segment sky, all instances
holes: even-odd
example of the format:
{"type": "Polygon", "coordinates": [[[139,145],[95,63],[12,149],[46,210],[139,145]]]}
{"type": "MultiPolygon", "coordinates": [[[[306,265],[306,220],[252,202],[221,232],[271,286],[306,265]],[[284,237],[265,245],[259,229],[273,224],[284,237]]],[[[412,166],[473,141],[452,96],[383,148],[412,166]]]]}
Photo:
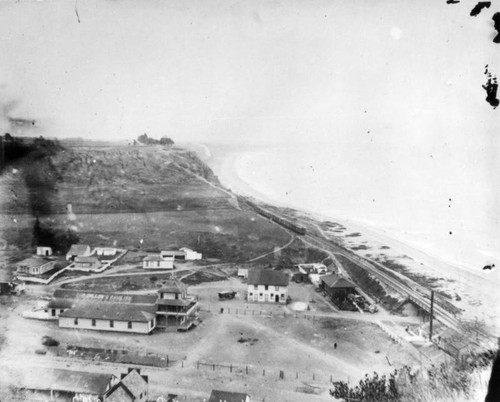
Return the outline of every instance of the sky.
{"type": "Polygon", "coordinates": [[[492,8],[473,18],[469,16],[473,1],[448,6],[445,1],[424,0],[417,2],[407,0],[293,1],[155,1],[115,0],[101,1],[12,1],[0,2],[0,97],[8,116],[34,119],[36,125],[23,133],[31,135],[129,140],[145,132],[154,137],[169,136],[178,141],[269,143],[316,141],[364,141],[368,131],[376,137],[381,150],[406,143],[419,147],[449,146],[452,153],[456,147],[498,147],[499,112],[486,103],[484,67],[488,63],[493,74],[500,73],[499,46],[493,43],[492,8]]]}

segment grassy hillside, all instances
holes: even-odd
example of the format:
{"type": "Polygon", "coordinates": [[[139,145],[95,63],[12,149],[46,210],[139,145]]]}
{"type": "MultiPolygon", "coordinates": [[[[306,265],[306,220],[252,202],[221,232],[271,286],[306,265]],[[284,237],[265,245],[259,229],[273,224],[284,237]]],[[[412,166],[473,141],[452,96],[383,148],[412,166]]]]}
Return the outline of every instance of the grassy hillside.
{"type": "Polygon", "coordinates": [[[59,234],[53,237],[56,242],[70,229],[82,241],[94,245],[116,245],[133,249],[152,250],[186,246],[195,248],[208,257],[236,261],[264,253],[287,242],[290,237],[283,230],[252,212],[240,210],[232,196],[218,188],[218,181],[211,170],[192,153],[176,147],[146,146],[64,147],[48,152],[28,155],[11,163],[0,178],[3,196],[0,200],[1,214],[0,220],[4,231],[4,238],[25,252],[33,248],[33,227],[37,215],[43,228],[59,234]],[[68,207],[71,203],[71,214],[68,207]]]}

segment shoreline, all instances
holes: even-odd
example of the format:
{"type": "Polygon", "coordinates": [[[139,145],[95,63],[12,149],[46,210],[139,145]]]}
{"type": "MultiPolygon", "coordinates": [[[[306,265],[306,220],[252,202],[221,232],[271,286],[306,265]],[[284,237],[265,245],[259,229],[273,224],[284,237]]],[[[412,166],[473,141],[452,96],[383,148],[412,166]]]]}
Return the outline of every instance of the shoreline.
{"type": "MultiPolygon", "coordinates": [[[[251,183],[245,182],[238,174],[237,163],[243,156],[239,150],[227,150],[220,153],[204,144],[210,151],[211,156],[205,160],[224,187],[237,194],[249,197],[282,208],[290,208],[296,211],[297,215],[307,217],[314,220],[319,224],[329,221],[338,223],[345,227],[346,231],[326,233],[328,235],[337,237],[349,248],[362,257],[376,260],[381,258],[404,267],[412,274],[425,277],[432,281],[432,288],[448,295],[453,303],[462,310],[464,319],[481,319],[489,323],[495,323],[500,297],[496,291],[500,283],[500,278],[496,271],[485,274],[468,266],[443,259],[400,238],[395,233],[344,217],[331,214],[314,211],[277,199],[254,188],[251,183]],[[352,236],[352,233],[361,235],[352,236]]],[[[494,331],[500,332],[500,327],[494,331]]]]}

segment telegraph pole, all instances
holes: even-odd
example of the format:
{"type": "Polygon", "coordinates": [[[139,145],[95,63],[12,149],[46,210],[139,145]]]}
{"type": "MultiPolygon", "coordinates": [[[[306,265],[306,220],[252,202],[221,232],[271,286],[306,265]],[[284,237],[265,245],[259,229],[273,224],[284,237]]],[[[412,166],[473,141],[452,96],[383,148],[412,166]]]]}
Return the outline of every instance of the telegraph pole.
{"type": "Polygon", "coordinates": [[[429,339],[432,343],[433,322],[434,306],[434,292],[435,291],[431,290],[431,296],[430,315],[430,326],[429,335],[429,339]]]}

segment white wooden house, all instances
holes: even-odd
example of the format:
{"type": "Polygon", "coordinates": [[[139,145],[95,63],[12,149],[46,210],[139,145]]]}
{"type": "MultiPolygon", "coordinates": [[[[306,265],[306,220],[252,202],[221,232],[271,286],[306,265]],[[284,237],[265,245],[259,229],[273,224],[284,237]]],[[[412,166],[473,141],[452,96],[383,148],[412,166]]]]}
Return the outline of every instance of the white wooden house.
{"type": "Polygon", "coordinates": [[[54,268],[56,261],[37,256],[35,257],[31,257],[24,260],[18,263],[17,264],[17,272],[21,274],[27,274],[35,276],[41,275],[48,271],[52,270],[54,268]]]}
{"type": "Polygon", "coordinates": [[[180,251],[185,253],[185,260],[201,260],[202,258],[202,254],[195,251],[186,247],[182,247],[184,248],[180,248],[180,251]]]}
{"type": "Polygon", "coordinates": [[[143,269],[160,269],[173,270],[174,268],[174,258],[163,258],[162,256],[158,255],[148,255],[150,256],[146,256],[143,260],[143,269]]]}
{"type": "Polygon", "coordinates": [[[253,270],[249,270],[247,284],[247,302],[261,302],[287,304],[288,293],[289,276],[279,271],[268,269],[257,269],[253,270]]]}

